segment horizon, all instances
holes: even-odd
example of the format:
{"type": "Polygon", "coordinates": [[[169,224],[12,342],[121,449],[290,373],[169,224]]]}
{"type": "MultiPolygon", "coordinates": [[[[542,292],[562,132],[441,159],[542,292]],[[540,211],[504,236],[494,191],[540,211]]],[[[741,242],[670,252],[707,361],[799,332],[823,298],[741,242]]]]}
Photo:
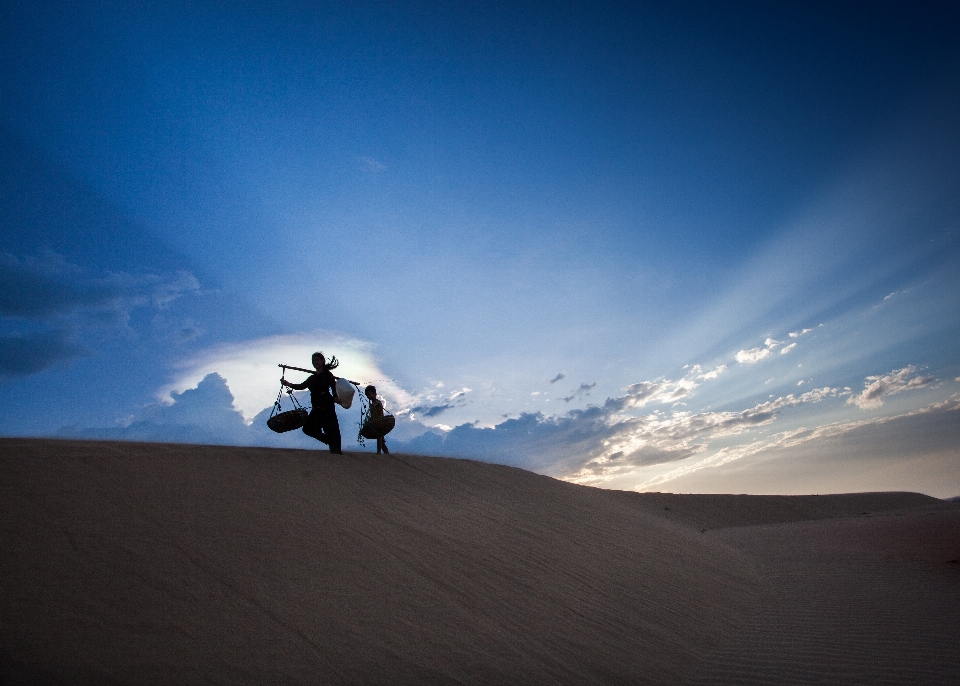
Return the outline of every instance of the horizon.
{"type": "MultiPolygon", "coordinates": [[[[960,495],[960,46],[954,5],[838,7],[829,4],[596,6],[457,6],[330,5],[143,7],[106,3],[81,7],[42,2],[4,10],[0,91],[0,212],[0,435],[167,440],[325,449],[303,435],[271,434],[263,420],[278,392],[278,363],[306,367],[316,349],[339,357],[343,376],[375,385],[398,420],[390,449],[500,462],[587,485],[642,491],[781,493],[913,490],[943,498],[960,495]]],[[[339,413],[345,449],[353,451],[357,406],[339,413]]]]}

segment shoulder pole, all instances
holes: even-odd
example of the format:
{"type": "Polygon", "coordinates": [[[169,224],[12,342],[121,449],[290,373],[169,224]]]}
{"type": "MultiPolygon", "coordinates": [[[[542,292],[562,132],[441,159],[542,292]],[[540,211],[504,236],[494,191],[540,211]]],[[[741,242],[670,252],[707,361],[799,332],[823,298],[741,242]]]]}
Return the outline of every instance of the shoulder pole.
{"type": "MultiPolygon", "coordinates": [[[[283,364],[277,365],[285,370],[287,369],[294,370],[304,372],[310,374],[317,374],[317,369],[311,370],[301,368],[283,364]]],[[[360,382],[345,379],[350,383],[356,386],[358,386],[360,382]]],[[[334,377],[337,378],[342,378],[340,377],[334,377]]]]}

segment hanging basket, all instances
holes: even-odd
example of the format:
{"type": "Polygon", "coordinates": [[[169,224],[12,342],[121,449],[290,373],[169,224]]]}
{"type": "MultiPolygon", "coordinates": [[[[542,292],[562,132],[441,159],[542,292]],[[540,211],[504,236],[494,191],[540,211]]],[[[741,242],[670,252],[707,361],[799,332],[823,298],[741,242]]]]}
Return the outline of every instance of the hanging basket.
{"type": "Polygon", "coordinates": [[[395,418],[391,415],[387,415],[381,418],[367,421],[363,426],[360,432],[361,436],[365,438],[374,440],[386,436],[395,426],[395,418]]]}
{"type": "Polygon", "coordinates": [[[270,417],[267,421],[267,426],[275,432],[280,433],[299,429],[303,426],[308,414],[307,410],[300,408],[292,410],[278,413],[270,417]]]}

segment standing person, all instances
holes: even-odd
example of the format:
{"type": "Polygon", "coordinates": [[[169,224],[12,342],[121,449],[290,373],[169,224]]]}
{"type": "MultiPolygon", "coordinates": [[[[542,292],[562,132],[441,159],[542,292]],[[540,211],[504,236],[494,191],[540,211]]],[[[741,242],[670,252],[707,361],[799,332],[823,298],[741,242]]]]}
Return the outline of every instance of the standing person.
{"type": "Polygon", "coordinates": [[[337,397],[336,388],[336,379],[330,370],[335,368],[336,364],[328,365],[324,356],[320,351],[312,354],[312,364],[318,372],[308,377],[302,384],[297,384],[281,379],[282,385],[295,390],[310,389],[312,408],[302,428],[303,433],[328,445],[331,453],[342,454],[340,430],[334,402],[337,397]]]}
{"type": "MultiPolygon", "coordinates": [[[[367,421],[369,423],[384,417],[384,407],[381,401],[377,398],[375,385],[368,385],[365,389],[365,395],[369,401],[369,415],[367,421]]],[[[390,454],[386,445],[384,436],[378,434],[377,439],[377,454],[383,453],[390,454]]]]}

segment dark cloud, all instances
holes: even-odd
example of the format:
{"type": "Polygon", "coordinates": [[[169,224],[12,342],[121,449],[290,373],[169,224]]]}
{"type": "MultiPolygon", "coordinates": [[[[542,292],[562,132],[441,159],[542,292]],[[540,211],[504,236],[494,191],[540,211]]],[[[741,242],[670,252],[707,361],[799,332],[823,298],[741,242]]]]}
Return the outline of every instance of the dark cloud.
{"type": "Polygon", "coordinates": [[[0,337],[0,379],[4,379],[29,376],[54,366],[59,363],[68,362],[86,355],[86,351],[73,341],[70,333],[64,330],[51,330],[45,332],[23,335],[16,334],[0,337]]]}
{"type": "Polygon", "coordinates": [[[599,443],[609,432],[606,422],[606,415],[601,408],[592,407],[585,410],[576,410],[561,417],[547,417],[539,413],[523,413],[518,418],[508,419],[493,427],[479,427],[474,424],[462,424],[442,436],[422,438],[415,445],[428,454],[473,458],[553,473],[564,473],[578,467],[596,453],[599,443]]]}
{"type": "MultiPolygon", "coordinates": [[[[699,445],[672,449],[666,449],[651,445],[646,445],[637,450],[629,453],[619,451],[609,456],[605,464],[610,466],[627,467],[649,466],[668,463],[686,459],[700,452],[703,446],[699,445]]],[[[585,469],[589,470],[589,464],[585,469]]]]}
{"type": "MultiPolygon", "coordinates": [[[[264,408],[248,425],[234,406],[234,399],[226,382],[219,374],[210,373],[195,388],[171,394],[172,404],[154,403],[140,408],[121,425],[110,427],[62,427],[58,433],[61,437],[140,441],[230,445],[251,445],[319,450],[326,449],[324,445],[298,431],[276,434],[265,425],[273,407],[264,408]]],[[[397,425],[392,435],[391,446],[416,439],[429,431],[427,427],[402,415],[397,420],[397,425]]],[[[347,449],[356,449],[357,413],[340,409],[338,413],[344,445],[347,449]]],[[[443,441],[437,434],[430,434],[415,444],[430,452],[431,439],[443,441]]]]}
{"type": "Polygon", "coordinates": [[[566,378],[564,373],[560,372],[555,377],[551,379],[548,383],[553,384],[565,378],[566,378]]]}
{"type": "Polygon", "coordinates": [[[434,417],[439,415],[449,409],[456,407],[456,405],[445,403],[447,404],[432,406],[427,406],[421,405],[411,408],[410,412],[425,417],[434,417]]]}
{"type": "MultiPolygon", "coordinates": [[[[463,424],[442,435],[436,434],[403,445],[403,449],[415,449],[429,454],[471,458],[518,466],[558,476],[571,476],[585,480],[595,480],[639,467],[676,462],[704,453],[713,439],[737,434],[775,421],[780,411],[787,407],[818,402],[829,397],[841,397],[844,393],[828,387],[814,389],[800,396],[788,395],[741,411],[690,413],[654,412],[638,416],[623,415],[624,408],[640,407],[650,398],[671,394],[678,384],[660,381],[635,384],[627,388],[624,397],[608,398],[602,406],[593,405],[551,417],[536,413],[526,413],[491,427],[463,424]]],[[[584,392],[596,384],[582,384],[584,392]]]]}
{"type": "MultiPolygon", "coordinates": [[[[186,272],[165,276],[105,272],[93,274],[51,253],[38,257],[19,258],[8,253],[0,253],[0,323],[9,333],[0,340],[0,378],[27,376],[88,353],[77,341],[84,333],[93,338],[124,334],[133,309],[150,305],[161,310],[185,293],[197,290],[197,281],[186,272]],[[36,333],[37,326],[49,327],[46,332],[36,333]]],[[[185,337],[193,334],[189,331],[184,331],[185,337]]]]}
{"type": "Polygon", "coordinates": [[[567,403],[568,403],[574,399],[578,399],[585,395],[590,395],[590,390],[598,384],[595,382],[591,384],[583,383],[569,396],[560,399],[567,403]]]}
{"type": "Polygon", "coordinates": [[[216,374],[210,374],[201,381],[196,388],[171,394],[174,403],[167,405],[158,403],[144,407],[125,425],[120,427],[83,429],[70,428],[60,431],[65,435],[79,435],[86,438],[100,438],[130,440],[238,445],[250,444],[252,437],[240,414],[233,407],[233,397],[223,378],[216,374]]]}
{"type": "MultiPolygon", "coordinates": [[[[195,388],[172,394],[173,404],[151,404],[138,411],[133,418],[122,426],[97,428],[64,427],[59,431],[60,436],[120,440],[233,445],[261,445],[279,447],[317,448],[322,446],[299,431],[276,434],[265,425],[272,408],[265,408],[250,425],[245,424],[240,413],[233,406],[233,397],[224,379],[215,373],[206,376],[195,388]]],[[[342,421],[345,439],[349,438],[349,431],[342,421]]]]}
{"type": "Polygon", "coordinates": [[[122,272],[90,273],[54,254],[48,254],[41,258],[30,257],[20,258],[3,252],[0,256],[0,317],[36,320],[81,316],[91,322],[108,324],[126,320],[130,310],[137,306],[151,305],[162,308],[184,293],[199,289],[196,280],[186,272],[161,277],[156,275],[133,275],[122,272]]]}

